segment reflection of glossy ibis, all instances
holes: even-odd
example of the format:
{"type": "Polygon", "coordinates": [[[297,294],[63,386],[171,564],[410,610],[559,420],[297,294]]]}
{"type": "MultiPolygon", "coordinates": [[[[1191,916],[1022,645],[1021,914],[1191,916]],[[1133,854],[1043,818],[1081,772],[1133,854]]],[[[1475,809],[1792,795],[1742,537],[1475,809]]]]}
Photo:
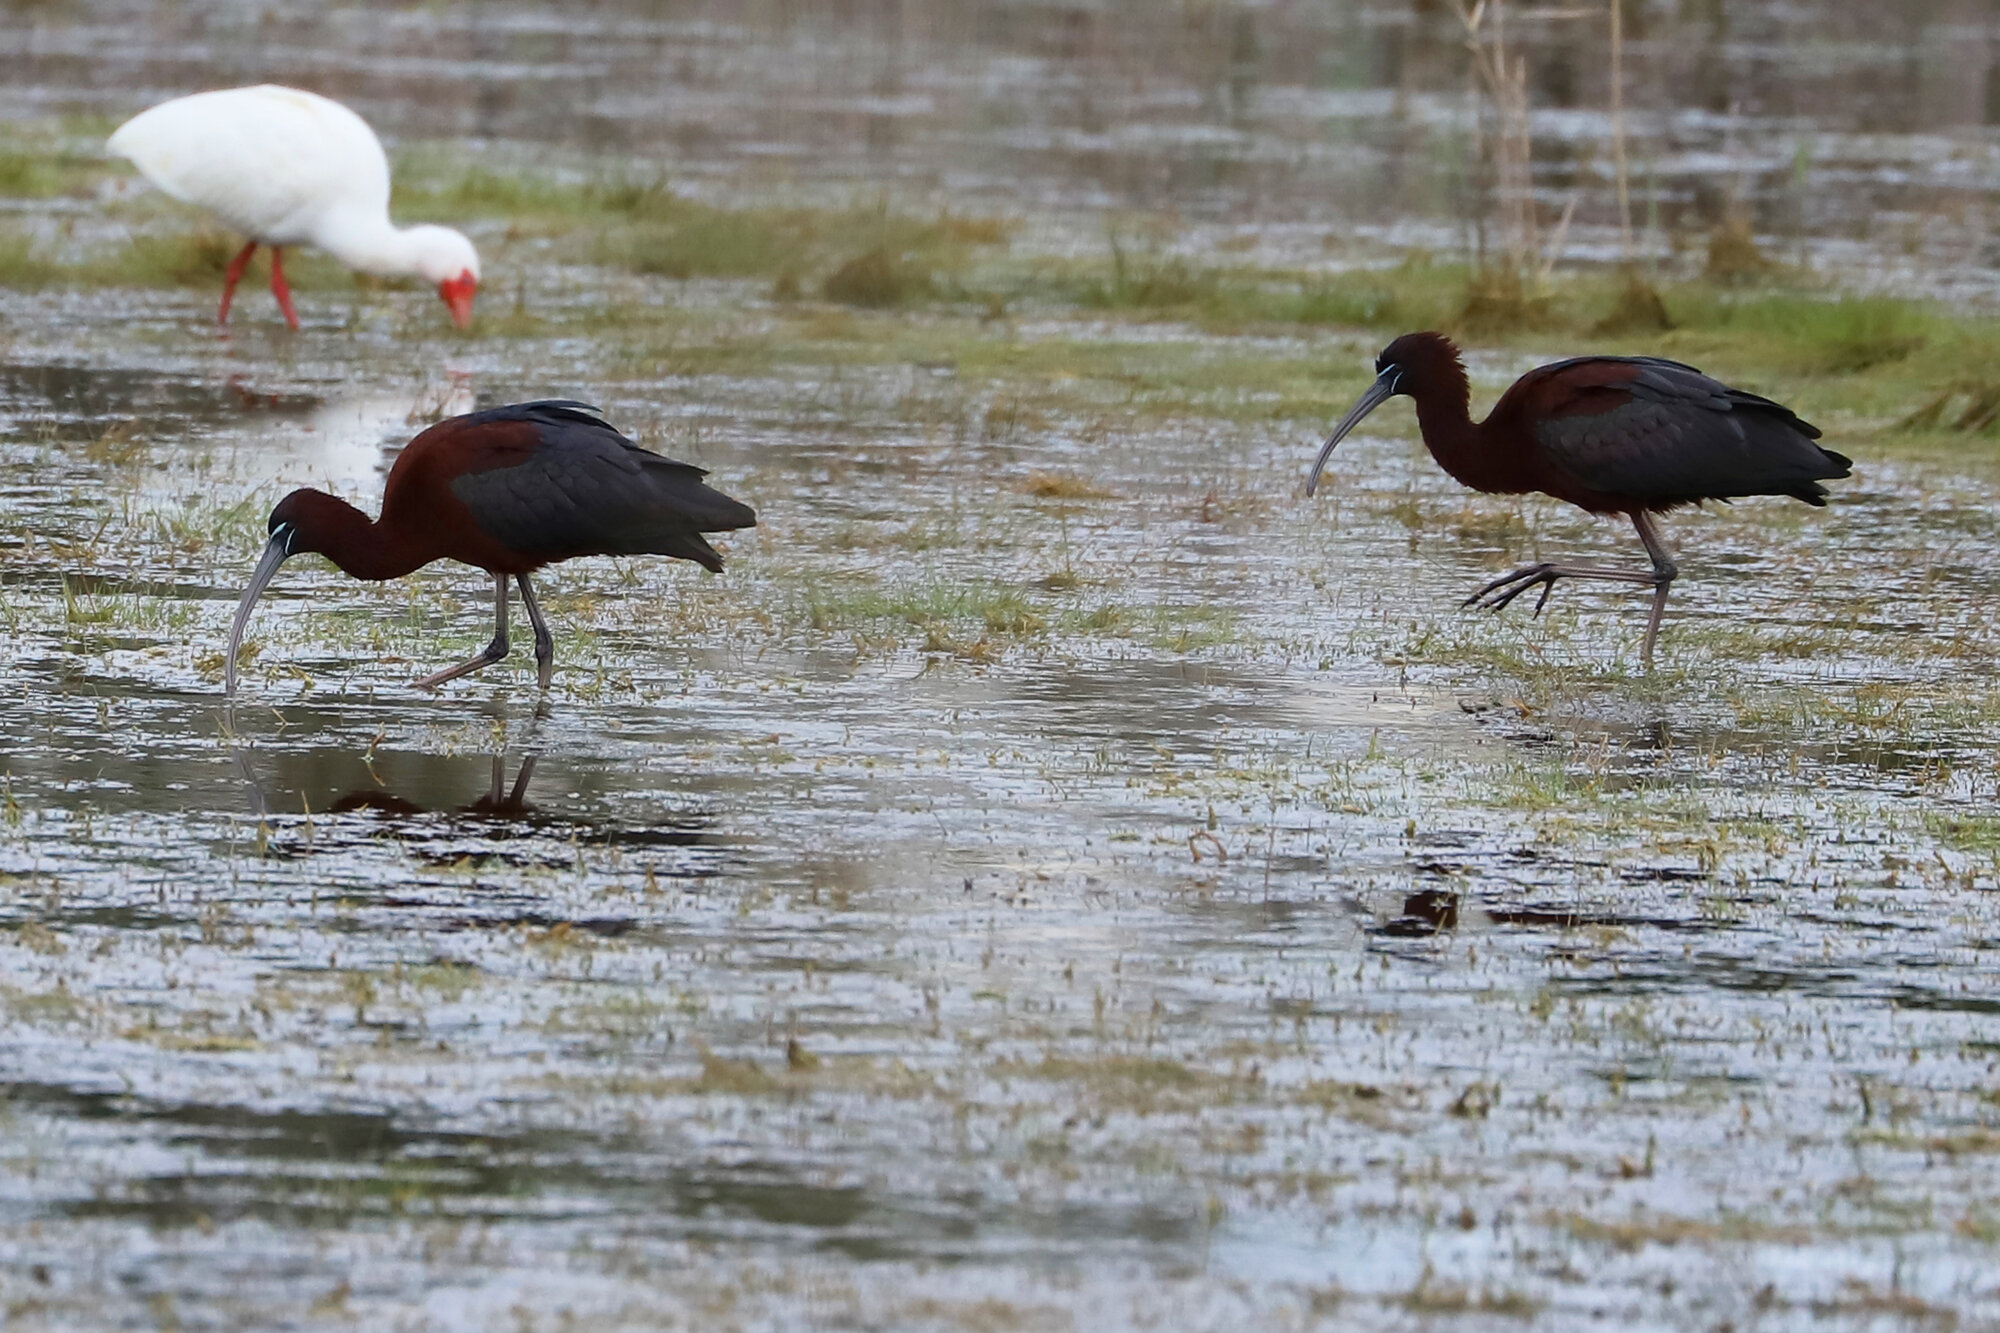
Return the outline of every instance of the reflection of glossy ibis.
{"type": "MultiPolygon", "coordinates": [[[[459,808],[459,813],[493,817],[518,817],[534,813],[525,798],[538,758],[531,754],[524,758],[510,790],[505,783],[505,759],[496,753],[491,760],[491,780],[488,792],[468,805],[459,808]]],[[[429,809],[388,790],[370,789],[350,793],[333,801],[328,808],[333,814],[367,810],[390,816],[410,817],[427,813],[429,809]]]]}
{"type": "Polygon", "coordinates": [[[290,327],[300,327],[282,267],[282,247],[309,244],[325,249],[351,268],[383,276],[416,276],[436,286],[460,328],[469,326],[480,272],[477,254],[464,234],[433,224],[399,229],[389,222],[390,174],[382,146],[370,127],[348,107],[315,94],[273,84],[194,94],[162,103],[125,122],[109,139],[110,152],[129,159],[150,182],[175,199],[198,206],[250,240],[227,268],[218,321],[226,325],[235,288],[259,243],[272,249],[272,289],[290,327]]]}
{"type": "Polygon", "coordinates": [[[1500,608],[1539,584],[1538,614],[1560,577],[1602,579],[1650,585],[1655,596],[1640,659],[1649,668],[1669,586],[1678,573],[1651,515],[1678,507],[1751,495],[1788,495],[1818,507],[1828,494],[1818,481],[1848,477],[1850,460],[1815,444],[1819,431],[1776,402],[1724,385],[1683,364],[1652,357],[1585,357],[1544,365],[1524,375],[1503,395],[1482,424],[1469,419],[1469,383],[1456,347],[1443,334],[1407,333],[1390,344],[1376,361],[1378,377],[1327,439],[1314,464],[1307,491],[1310,496],[1333,449],[1371,411],[1396,393],[1414,398],[1423,440],[1441,467],[1462,484],[1487,493],[1540,492],[1599,514],[1623,513],[1631,519],[1652,561],[1652,571],[1547,563],[1529,565],[1488,583],[1465,601],[1500,608]]]}
{"type": "Polygon", "coordinates": [[[494,575],[497,633],[484,651],[470,661],[415,682],[428,689],[497,661],[507,655],[508,579],[514,578],[534,628],[539,684],[546,690],[552,671],[553,642],[526,576],[546,564],[589,555],[659,554],[691,560],[719,573],[723,561],[701,534],[754,526],[750,508],[704,485],[701,469],[648,452],[631,443],[578,402],[535,402],[458,416],[424,430],[399,456],[386,483],[381,518],[373,522],[347,502],[313,489],[294,490],[269,516],[270,541],[238,608],[227,646],[226,691],[234,691],[238,648],[255,602],[286,558],[303,553],[322,553],[352,577],[373,581],[399,577],[438,559],[454,559],[494,575]]]}

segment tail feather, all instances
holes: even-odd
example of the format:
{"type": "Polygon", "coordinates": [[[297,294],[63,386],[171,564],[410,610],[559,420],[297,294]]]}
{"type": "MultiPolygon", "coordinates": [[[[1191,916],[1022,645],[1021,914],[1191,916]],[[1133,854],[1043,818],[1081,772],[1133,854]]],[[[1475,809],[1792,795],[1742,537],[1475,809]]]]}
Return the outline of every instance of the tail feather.
{"type": "Polygon", "coordinates": [[[651,454],[644,454],[645,474],[651,482],[657,511],[702,532],[726,531],[756,526],[756,515],[750,507],[707,485],[702,479],[706,475],[701,469],[651,454]]]}
{"type": "Polygon", "coordinates": [[[1751,470],[1762,475],[1743,475],[1738,486],[1727,487],[1730,494],[1783,494],[1817,507],[1826,505],[1829,493],[1819,482],[1850,477],[1852,460],[1817,443],[1818,430],[1786,409],[1743,394],[1751,402],[1738,401],[1739,412],[1749,405],[1744,424],[1749,427],[1750,456],[1759,465],[1751,470]]]}
{"type": "Polygon", "coordinates": [[[674,533],[664,541],[648,550],[647,554],[659,554],[694,561],[714,573],[721,573],[724,567],[723,557],[698,532],[674,533]]]}

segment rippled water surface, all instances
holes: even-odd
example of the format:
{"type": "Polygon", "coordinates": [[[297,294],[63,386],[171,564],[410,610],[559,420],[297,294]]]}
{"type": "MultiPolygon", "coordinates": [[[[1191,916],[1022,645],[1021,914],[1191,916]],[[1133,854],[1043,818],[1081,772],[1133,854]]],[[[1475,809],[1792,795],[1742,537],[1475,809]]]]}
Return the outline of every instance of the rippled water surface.
{"type": "MultiPolygon", "coordinates": [[[[1374,347],[1338,330],[1230,335],[1069,309],[876,311],[793,305],[764,281],[619,273],[487,221],[487,325],[460,340],[427,293],[300,284],[307,329],[289,335],[254,289],[218,338],[208,286],[0,289],[0,1305],[7,1327],[622,1328],[1976,1327],[2000,1320],[2000,1034],[1993,475],[1980,461],[1868,461],[1824,513],[1764,500],[1669,521],[1686,554],[1653,677],[1636,672],[1642,598],[1564,586],[1543,619],[1461,613],[1465,592],[1529,557],[1636,558],[1629,533],[1550,504],[1469,497],[1433,468],[1396,407],[1338,453],[1320,499],[1300,496],[1315,435],[1374,347]],[[483,576],[445,565],[381,586],[294,561],[259,609],[235,707],[221,699],[222,640],[277,495],[313,483],[373,504],[394,449],[440,415],[533,396],[579,397],[759,509],[719,578],[669,561],[576,561],[538,579],[558,638],[555,687],[539,705],[525,654],[432,698],[408,681],[474,652],[491,631],[483,576]],[[1307,412],[1215,369],[1242,361],[1349,375],[1307,412]]],[[[716,200],[881,200],[1016,219],[1015,257],[1094,252],[1140,217],[1190,254],[1227,241],[1349,263],[1348,245],[1460,244],[1463,71],[1436,7],[640,6],[268,10],[49,3],[8,9],[0,114],[67,130],[191,87],[271,76],[347,96],[410,152],[585,175],[612,157],[716,200]]],[[[1646,245],[1713,224],[1732,173],[1774,244],[1957,291],[1989,287],[1982,220],[1995,187],[1986,12],[1721,5],[1640,27],[1634,105],[1661,202],[1646,245]]],[[[1535,65],[1575,159],[1544,164],[1552,203],[1580,189],[1576,256],[1615,253],[1593,48],[1550,19],[1535,65]]],[[[100,193],[6,202],[40,236],[188,225],[165,210],[135,224],[111,171],[100,193]]],[[[1479,356],[1481,399],[1540,356],[1479,356]]]]}

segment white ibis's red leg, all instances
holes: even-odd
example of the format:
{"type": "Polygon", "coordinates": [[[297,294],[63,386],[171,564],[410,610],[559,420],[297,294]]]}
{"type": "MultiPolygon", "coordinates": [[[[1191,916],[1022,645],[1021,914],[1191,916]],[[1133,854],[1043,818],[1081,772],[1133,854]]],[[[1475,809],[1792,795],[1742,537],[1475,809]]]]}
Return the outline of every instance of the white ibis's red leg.
{"type": "Polygon", "coordinates": [[[235,290],[253,255],[258,243],[253,240],[244,246],[235,256],[227,267],[225,273],[225,284],[218,315],[218,324],[226,326],[235,290]]]}
{"type": "Polygon", "coordinates": [[[1654,599],[1642,651],[1642,666],[1649,670],[1668,591],[1678,572],[1650,516],[1643,511],[1632,512],[1631,518],[1654,566],[1651,571],[1547,563],[1525,566],[1484,585],[1465,600],[1464,606],[1480,605],[1496,611],[1508,605],[1522,593],[1538,585],[1542,590],[1533,613],[1539,616],[1558,580],[1565,577],[1641,584],[1654,588],[1654,599]]]}
{"type": "Polygon", "coordinates": [[[290,328],[296,331],[302,326],[295,310],[290,289],[283,273],[281,247],[271,246],[272,264],[271,288],[290,328]]]}
{"type": "Polygon", "coordinates": [[[553,662],[553,638],[542,615],[537,601],[526,576],[517,574],[516,581],[520,589],[525,608],[533,626],[539,688],[546,691],[551,683],[553,662]]]}
{"type": "Polygon", "coordinates": [[[414,682],[415,687],[434,690],[446,682],[480,670],[506,657],[510,647],[507,629],[508,607],[507,575],[495,575],[496,634],[480,654],[465,662],[414,682]]]}

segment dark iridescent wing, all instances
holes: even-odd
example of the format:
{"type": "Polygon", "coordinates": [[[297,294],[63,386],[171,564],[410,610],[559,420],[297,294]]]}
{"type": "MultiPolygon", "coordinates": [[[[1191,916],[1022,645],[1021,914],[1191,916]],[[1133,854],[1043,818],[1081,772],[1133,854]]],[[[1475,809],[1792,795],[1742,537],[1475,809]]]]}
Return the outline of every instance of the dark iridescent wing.
{"type": "Polygon", "coordinates": [[[1849,460],[1814,443],[1820,432],[1779,403],[1723,384],[1686,365],[1664,359],[1595,357],[1556,363],[1536,371],[1529,389],[1534,433],[1553,464],[1597,492],[1663,505],[1754,495],[1790,495],[1813,504],[1823,504],[1827,493],[1818,481],[1847,476],[1849,460]]]}
{"type": "Polygon", "coordinates": [[[488,534],[511,550],[555,560],[590,554],[658,554],[693,560],[719,572],[723,561],[700,534],[755,526],[752,509],[703,484],[704,470],[639,449],[578,402],[541,402],[496,409],[464,420],[496,441],[519,435],[519,447],[500,446],[492,452],[493,465],[454,477],[450,488],[488,534]]]}

